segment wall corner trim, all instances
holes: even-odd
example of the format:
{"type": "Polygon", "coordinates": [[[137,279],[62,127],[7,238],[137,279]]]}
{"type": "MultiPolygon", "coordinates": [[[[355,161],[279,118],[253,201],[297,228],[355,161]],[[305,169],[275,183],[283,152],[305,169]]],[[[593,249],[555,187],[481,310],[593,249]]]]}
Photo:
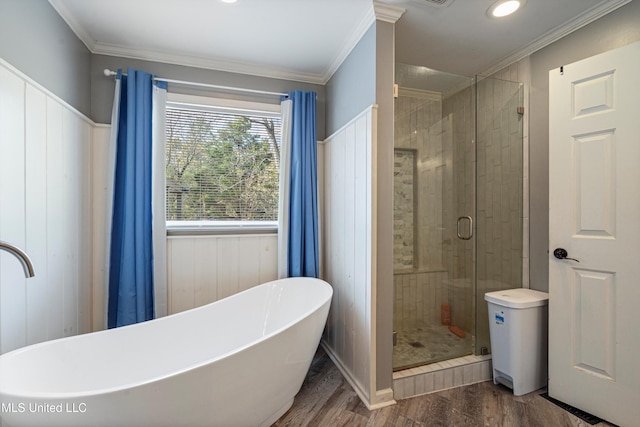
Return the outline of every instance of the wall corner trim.
{"type": "Polygon", "coordinates": [[[381,21],[390,23],[394,24],[403,15],[406,10],[405,9],[374,1],[373,3],[373,7],[376,19],[381,21]]]}
{"type": "Polygon", "coordinates": [[[378,409],[396,404],[398,403],[394,398],[393,388],[387,388],[380,390],[376,390],[375,395],[375,401],[370,405],[368,409],[373,410],[378,409]]]}
{"type": "Polygon", "coordinates": [[[375,391],[374,397],[370,399],[368,394],[344,365],[336,354],[332,350],[323,339],[320,344],[324,350],[348,383],[349,383],[368,410],[374,410],[393,405],[397,403],[393,396],[393,391],[391,388],[375,391]]]}

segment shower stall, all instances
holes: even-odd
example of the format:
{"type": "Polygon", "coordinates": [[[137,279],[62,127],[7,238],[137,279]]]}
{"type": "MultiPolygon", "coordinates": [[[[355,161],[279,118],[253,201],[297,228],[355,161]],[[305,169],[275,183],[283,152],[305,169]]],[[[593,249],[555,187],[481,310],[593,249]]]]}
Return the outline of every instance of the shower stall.
{"type": "Polygon", "coordinates": [[[395,101],[394,170],[394,336],[393,367],[395,371],[469,355],[489,354],[490,347],[487,305],[483,298],[486,292],[522,286],[523,222],[523,91],[521,83],[481,77],[470,78],[440,72],[419,66],[396,64],[397,97],[395,101]]]}

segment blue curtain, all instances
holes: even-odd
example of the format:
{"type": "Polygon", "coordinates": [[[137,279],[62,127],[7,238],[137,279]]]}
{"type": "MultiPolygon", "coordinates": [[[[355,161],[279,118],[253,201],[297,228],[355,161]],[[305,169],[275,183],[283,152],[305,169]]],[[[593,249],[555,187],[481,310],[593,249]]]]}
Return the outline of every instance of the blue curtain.
{"type": "Polygon", "coordinates": [[[152,229],[152,106],[153,76],[148,73],[129,68],[125,77],[120,69],[117,76],[120,80],[120,102],[117,123],[111,123],[118,126],[117,133],[111,237],[108,294],[108,327],[112,328],[149,320],[154,318],[153,238],[152,229]]]}
{"type": "Polygon", "coordinates": [[[289,93],[289,97],[292,101],[289,204],[288,268],[288,277],[319,277],[318,220],[317,185],[317,147],[316,124],[316,93],[312,91],[294,91],[289,93]]]}

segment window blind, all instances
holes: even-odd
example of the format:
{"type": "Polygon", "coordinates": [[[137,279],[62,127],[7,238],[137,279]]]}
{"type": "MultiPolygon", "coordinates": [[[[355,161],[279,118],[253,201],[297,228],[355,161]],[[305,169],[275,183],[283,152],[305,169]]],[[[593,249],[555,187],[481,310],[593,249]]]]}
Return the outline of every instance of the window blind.
{"type": "Polygon", "coordinates": [[[176,108],[168,106],[166,116],[166,221],[277,221],[281,122],[279,116],[254,112],[250,115],[203,108],[176,108]]]}

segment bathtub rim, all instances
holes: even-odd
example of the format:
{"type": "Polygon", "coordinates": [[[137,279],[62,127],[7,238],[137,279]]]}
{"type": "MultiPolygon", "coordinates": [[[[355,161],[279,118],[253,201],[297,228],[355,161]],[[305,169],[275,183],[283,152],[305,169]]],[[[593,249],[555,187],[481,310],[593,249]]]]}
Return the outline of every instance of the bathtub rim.
{"type": "MultiPolygon", "coordinates": [[[[150,322],[171,318],[175,316],[187,315],[194,310],[203,310],[210,306],[246,293],[259,286],[271,285],[281,281],[298,281],[309,280],[322,282],[323,286],[327,288],[328,292],[327,299],[306,311],[298,317],[258,339],[237,347],[232,350],[207,360],[187,366],[164,375],[160,375],[143,381],[122,384],[117,386],[86,391],[72,392],[51,392],[17,393],[3,390],[0,383],[0,401],[6,398],[17,399],[23,398],[34,399],[77,399],[119,392],[124,390],[142,387],[152,383],[162,381],[201,368],[205,366],[231,357],[240,352],[267,340],[289,329],[301,321],[310,317],[332,301],[333,287],[327,282],[321,279],[301,277],[278,279],[263,283],[205,305],[170,315],[118,328],[109,329],[87,333],[91,334],[100,334],[112,332],[122,328],[143,327],[150,322]]],[[[0,359],[17,357],[23,352],[35,350],[39,347],[49,345],[54,342],[66,341],[79,338],[87,334],[80,334],[41,342],[17,349],[0,356],[0,359]]]]}

